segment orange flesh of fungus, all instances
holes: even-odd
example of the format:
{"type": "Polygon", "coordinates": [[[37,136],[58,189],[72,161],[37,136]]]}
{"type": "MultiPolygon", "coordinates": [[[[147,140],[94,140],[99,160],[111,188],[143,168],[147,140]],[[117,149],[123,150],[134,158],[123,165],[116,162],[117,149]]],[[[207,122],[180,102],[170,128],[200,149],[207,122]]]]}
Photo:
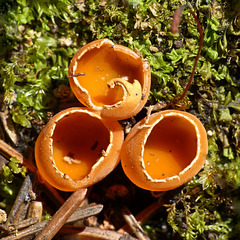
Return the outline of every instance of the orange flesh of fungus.
{"type": "Polygon", "coordinates": [[[183,118],[175,116],[169,116],[161,120],[152,130],[146,142],[143,156],[145,167],[145,169],[150,176],[155,179],[162,179],[176,175],[177,175],[189,165],[195,157],[197,152],[197,141],[195,128],[188,121],[183,118]]]}
{"type": "Polygon", "coordinates": [[[124,54],[115,50],[111,45],[104,45],[99,48],[95,48],[90,50],[84,54],[81,58],[77,60],[77,67],[74,73],[85,73],[85,75],[77,78],[81,86],[88,91],[92,101],[95,105],[99,106],[108,105],[112,105],[122,100],[124,95],[122,87],[116,85],[114,88],[110,88],[107,83],[114,78],[122,78],[132,83],[133,83],[134,78],[140,82],[144,81],[141,76],[142,71],[141,60],[131,59],[132,57],[124,54]]]}
{"type": "Polygon", "coordinates": [[[74,180],[80,180],[87,176],[90,171],[92,167],[96,162],[102,155],[102,151],[106,149],[109,144],[110,140],[109,133],[107,129],[100,120],[90,117],[86,114],[79,116],[74,114],[65,116],[62,120],[58,122],[54,131],[52,139],[53,139],[53,158],[58,169],[63,173],[67,175],[74,180]]]}

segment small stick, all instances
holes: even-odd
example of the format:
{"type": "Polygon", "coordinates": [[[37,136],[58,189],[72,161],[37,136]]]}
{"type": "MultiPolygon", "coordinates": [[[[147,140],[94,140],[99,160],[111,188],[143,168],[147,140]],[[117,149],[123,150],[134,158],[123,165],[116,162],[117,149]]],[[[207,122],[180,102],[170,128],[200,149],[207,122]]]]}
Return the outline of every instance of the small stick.
{"type": "MultiPolygon", "coordinates": [[[[157,201],[153,203],[147,207],[135,216],[136,221],[137,219],[138,224],[142,225],[146,220],[160,208],[161,208],[166,201],[164,199],[160,201],[157,201]]],[[[118,230],[119,231],[121,232],[123,230],[125,232],[129,232],[130,228],[128,224],[125,224],[123,227],[118,230]]]]}
{"type": "Polygon", "coordinates": [[[21,188],[18,194],[10,212],[8,218],[6,222],[6,225],[12,224],[14,221],[16,215],[21,206],[24,202],[26,198],[31,187],[31,180],[29,175],[28,174],[25,178],[21,188]]]}
{"type": "Polygon", "coordinates": [[[60,208],[54,215],[51,219],[46,227],[36,236],[35,240],[48,240],[52,239],[59,230],[65,223],[73,213],[79,206],[86,196],[87,190],[86,188],[82,188],[84,189],[79,189],[74,192],[65,202],[60,208]]]}
{"type": "Polygon", "coordinates": [[[178,33],[179,27],[179,25],[181,21],[182,12],[185,6],[182,6],[178,8],[174,13],[171,27],[171,32],[174,34],[178,33]]]}
{"type": "MultiPolygon", "coordinates": [[[[5,157],[8,159],[9,159],[12,157],[16,157],[20,164],[24,165],[30,172],[38,172],[38,170],[35,165],[33,165],[30,161],[23,157],[23,155],[6,143],[4,141],[0,140],[0,153],[5,157]]],[[[54,196],[56,200],[62,204],[64,203],[64,200],[56,190],[55,188],[54,188],[49,184],[45,181],[42,182],[42,183],[52,195],[53,196],[54,196]]]]}
{"type": "Polygon", "coordinates": [[[122,234],[112,230],[108,230],[102,229],[95,227],[85,227],[69,226],[69,229],[67,225],[66,227],[65,227],[61,230],[60,235],[62,240],[71,240],[82,239],[86,239],[111,240],[138,240],[128,234],[122,234]]]}
{"type": "Polygon", "coordinates": [[[144,123],[138,127],[138,129],[147,128],[151,127],[151,125],[148,125],[149,119],[152,112],[154,108],[154,105],[150,105],[147,110],[147,113],[144,123]]]}
{"type": "MultiPolygon", "coordinates": [[[[81,207],[80,206],[66,222],[66,224],[69,224],[75,221],[78,221],[97,214],[102,211],[103,205],[99,204],[93,204],[87,206],[81,207]]],[[[47,219],[43,221],[42,222],[34,224],[35,225],[29,227],[26,229],[17,232],[17,236],[15,233],[13,235],[3,238],[0,239],[3,240],[15,240],[22,239],[26,237],[30,236],[37,233],[47,226],[50,221],[50,219],[47,219]]]]}
{"type": "Polygon", "coordinates": [[[5,157],[8,159],[12,157],[16,157],[18,159],[19,163],[23,164],[24,160],[23,156],[17,151],[9,145],[2,140],[0,138],[0,153],[5,157]]]}
{"type": "Polygon", "coordinates": [[[136,219],[126,207],[125,206],[122,210],[122,213],[125,220],[135,235],[139,240],[150,240],[150,239],[144,231],[140,225],[137,221],[136,219]]]}
{"type": "Polygon", "coordinates": [[[136,219],[140,225],[144,223],[148,218],[160,208],[162,207],[165,202],[164,200],[162,201],[157,201],[153,203],[138,214],[136,215],[136,219]]]}
{"type": "Polygon", "coordinates": [[[5,142],[1,140],[0,141],[0,153],[5,157],[8,159],[12,158],[10,157],[15,157],[18,161],[18,162],[26,167],[27,167],[30,172],[36,172],[37,170],[37,169],[34,165],[34,164],[29,161],[25,158],[24,159],[23,155],[9,145],[5,142]]]}
{"type": "Polygon", "coordinates": [[[71,223],[75,222],[79,220],[81,220],[88,217],[93,216],[101,212],[103,208],[103,205],[101,204],[89,204],[91,205],[86,205],[78,208],[69,218],[67,221],[67,223],[71,223]]]}
{"type": "Polygon", "coordinates": [[[87,74],[83,72],[79,73],[76,73],[70,76],[67,76],[69,77],[67,78],[72,77],[85,76],[87,74]]]}
{"type": "Polygon", "coordinates": [[[39,223],[40,222],[41,222],[42,215],[43,209],[43,207],[42,202],[38,201],[32,201],[29,206],[27,214],[27,218],[37,218],[39,223]]]}
{"type": "Polygon", "coordinates": [[[0,173],[2,173],[3,169],[3,167],[9,162],[0,152],[0,173]]]}
{"type": "Polygon", "coordinates": [[[185,4],[187,5],[182,6],[176,10],[173,16],[172,26],[171,29],[172,33],[176,33],[178,32],[178,28],[181,20],[181,17],[183,9],[185,6],[189,8],[191,14],[195,20],[197,24],[198,29],[200,34],[200,41],[198,50],[197,55],[195,59],[194,65],[191,73],[190,78],[186,87],[184,91],[178,100],[178,102],[182,100],[186,95],[193,80],[195,73],[195,71],[200,54],[202,47],[204,39],[204,32],[198,18],[197,18],[196,14],[192,11],[192,6],[191,8],[190,4],[185,4]]]}
{"type": "Polygon", "coordinates": [[[14,215],[14,219],[12,223],[15,224],[19,223],[20,222],[24,219],[25,219],[28,209],[30,203],[28,200],[27,202],[25,198],[24,201],[19,208],[15,216],[14,215]]]}
{"type": "Polygon", "coordinates": [[[17,223],[10,225],[8,225],[8,229],[9,235],[12,234],[16,234],[16,230],[17,230],[21,229],[26,228],[35,224],[38,223],[38,219],[36,218],[28,218],[26,219],[25,219],[17,223]]]}
{"type": "Polygon", "coordinates": [[[38,232],[42,229],[48,224],[49,220],[47,220],[49,219],[45,220],[39,223],[37,223],[21,231],[18,231],[17,234],[15,233],[9,236],[1,238],[1,240],[17,240],[22,239],[26,237],[34,234],[38,232]]]}
{"type": "Polygon", "coordinates": [[[200,34],[200,39],[199,46],[196,58],[195,59],[194,65],[191,73],[189,81],[183,93],[179,99],[180,102],[186,95],[193,80],[195,73],[195,71],[199,57],[200,57],[200,53],[203,45],[204,37],[204,32],[198,18],[197,18],[196,14],[192,11],[192,7],[188,4],[186,5],[190,10],[190,12],[195,20],[197,24],[198,29],[200,34]]]}

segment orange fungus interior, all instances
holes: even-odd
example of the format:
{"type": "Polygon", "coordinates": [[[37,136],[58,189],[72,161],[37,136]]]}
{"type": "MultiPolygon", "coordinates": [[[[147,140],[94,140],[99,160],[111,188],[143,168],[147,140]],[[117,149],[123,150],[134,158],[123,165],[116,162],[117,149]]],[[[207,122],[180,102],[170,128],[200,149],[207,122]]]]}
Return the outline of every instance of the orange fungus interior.
{"type": "Polygon", "coordinates": [[[145,169],[150,176],[155,179],[161,179],[177,175],[192,162],[196,155],[197,149],[197,138],[195,129],[193,125],[188,123],[186,119],[176,116],[168,116],[163,119],[157,124],[153,128],[149,136],[145,145],[144,153],[143,157],[145,166],[145,169]]]}
{"type": "Polygon", "coordinates": [[[128,81],[132,83],[134,79],[138,80],[140,83],[143,81],[142,72],[142,62],[140,58],[136,59],[129,55],[121,51],[116,50],[110,45],[105,44],[99,48],[94,48],[86,52],[81,58],[77,60],[77,67],[74,73],[85,73],[85,75],[77,77],[78,80],[81,86],[88,91],[89,94],[93,103],[98,106],[108,105],[112,105],[118,102],[123,99],[124,94],[121,86],[116,86],[113,88],[109,88],[107,82],[114,78],[123,78],[128,81]]]}
{"type": "Polygon", "coordinates": [[[54,131],[53,136],[53,158],[58,169],[63,173],[67,175],[74,180],[80,180],[88,175],[92,167],[96,162],[102,155],[102,151],[107,149],[110,141],[110,137],[109,132],[102,122],[99,119],[91,117],[87,114],[83,113],[74,113],[66,116],[58,122],[54,131]]]}

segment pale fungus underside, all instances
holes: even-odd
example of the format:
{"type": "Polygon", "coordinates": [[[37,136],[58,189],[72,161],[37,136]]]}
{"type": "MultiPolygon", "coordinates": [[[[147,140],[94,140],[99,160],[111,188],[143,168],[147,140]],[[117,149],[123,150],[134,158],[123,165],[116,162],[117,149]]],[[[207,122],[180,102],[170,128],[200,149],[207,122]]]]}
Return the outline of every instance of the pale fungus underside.
{"type": "MultiPolygon", "coordinates": [[[[88,76],[84,69],[68,74],[69,61],[80,48],[93,40],[107,38],[116,44],[123,45],[139,53],[149,61],[151,69],[151,91],[145,108],[158,103],[160,109],[170,105],[176,97],[183,93],[192,70],[199,45],[199,30],[188,8],[183,9],[178,34],[174,35],[170,32],[174,11],[188,2],[175,0],[129,1],[70,1],[62,0],[57,2],[48,0],[20,1],[5,0],[0,3],[1,24],[0,51],[0,67],[1,111],[7,108],[9,112],[1,132],[6,141],[28,158],[32,159],[32,149],[39,131],[55,113],[76,102],[69,88],[68,77],[80,79],[88,76]],[[13,118],[14,127],[10,129],[9,115],[13,118]]],[[[239,53],[240,49],[239,40],[240,30],[239,1],[233,0],[190,1],[190,2],[204,30],[205,35],[201,54],[197,63],[194,79],[185,99],[180,105],[189,107],[185,110],[200,118],[207,131],[209,150],[206,164],[197,176],[179,189],[168,192],[168,197],[162,197],[165,203],[160,212],[143,225],[144,229],[153,240],[179,238],[188,240],[193,239],[239,239],[239,216],[240,158],[239,143],[240,121],[239,117],[240,105],[239,53]]],[[[114,189],[113,196],[122,194],[121,203],[129,203],[131,210],[135,210],[139,204],[147,201],[146,192],[139,198],[133,198],[139,189],[133,186],[124,177],[118,182],[121,171],[118,169],[103,182],[93,186],[89,199],[103,200],[105,209],[101,219],[106,218],[113,222],[120,212],[114,208],[120,204],[114,197],[108,198],[110,189],[114,189]],[[112,179],[122,186],[115,190],[112,179]],[[125,191],[120,191],[123,187],[125,191]]],[[[9,213],[27,169],[13,158],[8,162],[1,157],[0,208],[9,213]]],[[[135,122],[145,116],[146,108],[133,119],[128,119],[121,122],[122,126],[131,129],[135,122]]],[[[70,151],[65,154],[65,164],[75,165],[78,160],[70,151]]],[[[118,99],[122,98],[124,89],[120,84],[117,88],[122,89],[116,97],[118,99]]],[[[99,143],[93,142],[90,148],[97,149],[99,143]]],[[[43,191],[39,191],[37,195],[42,196],[43,191]]],[[[167,173],[162,171],[159,175],[167,173]]]]}

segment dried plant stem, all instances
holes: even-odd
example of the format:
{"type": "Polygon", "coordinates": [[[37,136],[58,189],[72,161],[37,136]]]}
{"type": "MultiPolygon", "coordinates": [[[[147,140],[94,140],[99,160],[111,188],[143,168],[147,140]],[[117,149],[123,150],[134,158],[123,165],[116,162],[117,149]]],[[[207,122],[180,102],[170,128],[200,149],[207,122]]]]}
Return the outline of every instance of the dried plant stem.
{"type": "Polygon", "coordinates": [[[71,215],[67,221],[67,223],[72,223],[85,218],[93,216],[101,212],[103,208],[103,205],[101,204],[88,204],[90,205],[85,205],[80,207],[71,215]]]}
{"type": "Polygon", "coordinates": [[[21,231],[18,231],[17,234],[13,234],[9,236],[1,238],[1,240],[17,240],[22,239],[26,237],[30,236],[37,233],[38,232],[42,229],[48,224],[49,220],[44,220],[46,221],[43,221],[39,223],[37,223],[21,231]]]}
{"type": "Polygon", "coordinates": [[[8,218],[6,222],[6,225],[9,225],[14,223],[15,221],[16,223],[16,216],[17,216],[19,211],[27,196],[31,187],[32,187],[31,182],[30,176],[28,175],[27,175],[18,194],[14,203],[9,214],[8,218]]]}
{"type": "Polygon", "coordinates": [[[191,15],[192,15],[195,20],[197,24],[198,29],[200,34],[200,41],[198,50],[197,55],[195,59],[194,65],[191,73],[190,78],[186,87],[184,91],[178,100],[179,101],[183,100],[186,95],[193,80],[195,73],[196,66],[199,58],[203,43],[204,37],[204,32],[198,18],[195,13],[194,13],[190,4],[185,4],[187,5],[182,6],[176,10],[173,16],[173,18],[171,32],[174,34],[178,32],[178,28],[181,20],[182,10],[183,12],[184,7],[188,7],[190,10],[191,15]]]}
{"type": "Polygon", "coordinates": [[[89,239],[95,240],[93,239],[104,240],[138,240],[128,234],[123,234],[115,232],[117,231],[101,229],[96,227],[82,227],[66,226],[61,230],[60,235],[62,240],[77,240],[86,239],[91,240],[89,239]]]}
{"type": "MultiPolygon", "coordinates": [[[[146,220],[160,208],[161,208],[166,201],[165,199],[160,200],[162,201],[157,201],[153,203],[147,207],[135,216],[135,218],[139,225],[142,225],[146,220]]],[[[121,232],[124,231],[124,232],[128,232],[130,231],[130,227],[129,224],[125,224],[125,225],[117,231],[121,232]]]]}
{"type": "Polygon", "coordinates": [[[27,214],[27,218],[35,218],[39,221],[37,222],[41,222],[42,215],[43,209],[43,207],[42,202],[38,201],[32,201],[29,206],[27,214]]]}
{"type": "Polygon", "coordinates": [[[139,240],[150,240],[150,239],[144,231],[136,219],[126,207],[125,206],[122,210],[122,213],[125,220],[135,235],[139,240]]]}
{"type": "Polygon", "coordinates": [[[186,95],[193,80],[195,73],[195,71],[200,54],[202,47],[204,39],[204,32],[200,23],[199,20],[196,15],[192,10],[192,8],[190,4],[185,5],[190,9],[190,12],[195,20],[197,24],[200,35],[200,39],[199,46],[196,58],[195,59],[194,65],[191,73],[189,81],[183,93],[180,97],[178,101],[184,100],[183,99],[186,95]]]}
{"type": "Polygon", "coordinates": [[[30,201],[24,201],[24,203],[22,203],[19,209],[14,218],[13,224],[16,224],[24,220],[25,218],[29,207],[30,201]]]}
{"type": "Polygon", "coordinates": [[[38,219],[36,218],[29,218],[25,219],[12,225],[7,226],[12,230],[10,232],[9,230],[9,235],[12,234],[16,234],[16,230],[17,230],[21,229],[26,228],[35,224],[38,223],[38,219]]]}
{"type": "Polygon", "coordinates": [[[79,189],[74,192],[65,202],[57,212],[56,212],[47,225],[35,239],[36,240],[48,240],[52,239],[59,230],[65,223],[73,213],[79,206],[86,196],[87,190],[86,188],[82,189],[79,189]]]}
{"type": "MultiPolygon", "coordinates": [[[[78,221],[97,214],[102,211],[103,205],[99,204],[93,204],[82,207],[78,208],[66,222],[66,224],[69,224],[73,222],[78,221]]],[[[0,239],[3,240],[17,240],[25,238],[33,235],[37,233],[47,226],[50,221],[50,218],[39,223],[37,223],[27,228],[17,232],[17,235],[15,231],[15,233],[9,236],[0,239]]]]}
{"type": "MultiPolygon", "coordinates": [[[[9,159],[12,157],[16,157],[20,164],[24,165],[30,172],[38,173],[38,171],[35,165],[25,158],[24,158],[22,154],[21,154],[16,150],[6,143],[4,141],[0,140],[0,153],[5,157],[8,159],[9,159]]],[[[65,203],[64,202],[64,200],[60,195],[55,188],[54,188],[49,184],[45,181],[42,181],[42,183],[55,199],[61,204],[65,203]]],[[[41,179],[41,176],[40,177],[41,179]]]]}
{"type": "Polygon", "coordinates": [[[138,214],[135,217],[139,224],[143,224],[146,220],[160,208],[162,207],[165,202],[165,200],[161,200],[163,201],[157,201],[153,203],[146,208],[138,214]]]}
{"type": "MultiPolygon", "coordinates": [[[[2,140],[0,138],[0,152],[4,157],[8,158],[8,159],[12,157],[16,157],[18,159],[19,163],[23,164],[24,160],[24,157],[17,151],[9,145],[2,140]]],[[[30,170],[35,170],[35,167],[29,164],[28,165],[30,165],[30,168],[29,170],[32,171],[30,170]]],[[[27,167],[29,166],[27,166],[25,166],[27,167]]]]}
{"type": "Polygon", "coordinates": [[[182,6],[180,7],[174,12],[173,17],[171,28],[171,32],[174,34],[178,33],[179,27],[181,20],[182,12],[185,6],[182,6]]]}

